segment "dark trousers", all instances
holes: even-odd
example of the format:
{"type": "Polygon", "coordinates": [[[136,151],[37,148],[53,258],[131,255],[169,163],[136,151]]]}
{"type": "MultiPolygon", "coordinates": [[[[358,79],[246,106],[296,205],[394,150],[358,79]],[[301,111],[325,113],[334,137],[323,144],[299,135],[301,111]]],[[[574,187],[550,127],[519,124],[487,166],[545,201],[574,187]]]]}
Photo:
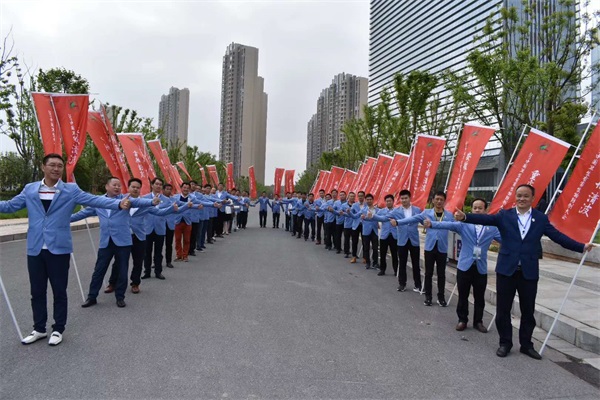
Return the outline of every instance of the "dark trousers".
{"type": "Polygon", "coordinates": [[[246,228],[248,217],[248,211],[240,211],[238,215],[238,221],[237,219],[238,224],[238,228],[242,228],[242,229],[246,228]]]}
{"type": "Polygon", "coordinates": [[[365,236],[364,233],[362,237],[363,243],[363,255],[366,260],[367,265],[371,265],[371,260],[374,264],[378,264],[378,237],[374,230],[368,235],[365,236]],[[372,256],[370,253],[372,249],[372,256]]]}
{"type": "Polygon", "coordinates": [[[324,243],[326,248],[332,248],[333,246],[333,232],[335,228],[335,222],[327,222],[325,223],[324,224],[324,243]]]}
{"type": "Polygon", "coordinates": [[[207,236],[209,221],[208,219],[200,221],[199,236],[197,243],[197,250],[199,250],[205,248],[205,244],[207,236]]]}
{"type": "Polygon", "coordinates": [[[485,304],[485,292],[487,284],[487,274],[480,274],[475,263],[473,263],[467,271],[463,271],[457,268],[457,282],[458,294],[457,313],[459,321],[460,322],[468,323],[468,311],[469,303],[468,299],[472,285],[473,288],[474,304],[474,312],[473,325],[483,322],[483,315],[485,304]]]}
{"type": "Polygon", "coordinates": [[[290,214],[286,213],[285,214],[285,231],[291,231],[292,229],[292,219],[290,214]]]}
{"type": "Polygon", "coordinates": [[[308,239],[309,235],[309,230],[310,228],[310,233],[311,241],[312,239],[314,242],[315,237],[315,219],[313,218],[311,219],[304,219],[304,236],[305,240],[308,239]]]}
{"type": "Polygon", "coordinates": [[[350,254],[350,242],[352,235],[352,228],[344,228],[343,231],[344,235],[344,239],[343,250],[346,255],[350,254]]]}
{"type": "Polygon", "coordinates": [[[91,281],[88,296],[89,299],[96,299],[101,288],[105,276],[111,261],[114,257],[115,263],[118,267],[118,277],[116,281],[115,295],[117,300],[124,299],[127,286],[128,268],[129,258],[132,246],[118,246],[109,238],[108,247],[98,249],[98,255],[91,281]]]}
{"type": "Polygon", "coordinates": [[[323,228],[324,220],[324,216],[317,216],[316,219],[316,240],[319,242],[321,242],[322,238],[322,234],[321,233],[323,228]]]}
{"type": "Polygon", "coordinates": [[[222,236],[223,234],[224,225],[225,219],[225,213],[220,211],[217,212],[216,223],[214,227],[214,231],[217,236],[222,236]]]}
{"type": "Polygon", "coordinates": [[[215,235],[216,217],[212,217],[208,219],[207,237],[207,241],[210,243],[212,243],[214,235],[215,235]]]}
{"type": "Polygon", "coordinates": [[[531,339],[536,323],[534,316],[535,304],[538,280],[526,280],[523,276],[521,271],[517,271],[511,276],[496,274],[497,303],[496,318],[495,320],[500,339],[499,342],[501,346],[507,346],[512,347],[512,333],[511,314],[512,304],[516,293],[519,293],[519,302],[521,314],[521,319],[519,331],[519,341],[521,348],[526,349],[534,348],[531,339]]]}
{"type": "Polygon", "coordinates": [[[342,235],[344,227],[343,226],[343,222],[342,224],[338,224],[336,223],[334,227],[333,238],[333,244],[335,249],[339,251],[343,250],[342,249],[342,235]]]}
{"type": "Polygon", "coordinates": [[[296,215],[295,217],[294,226],[295,232],[297,235],[297,237],[301,237],[303,232],[303,227],[304,217],[300,215],[296,215]]]}
{"type": "Polygon", "coordinates": [[[260,227],[266,227],[267,213],[267,211],[259,211],[259,223],[260,227]]]}
{"type": "Polygon", "coordinates": [[[407,283],[407,273],[406,271],[409,252],[410,254],[411,262],[413,273],[413,280],[416,288],[421,289],[420,255],[420,247],[412,245],[409,239],[404,246],[398,246],[399,271],[398,276],[398,284],[405,287],[407,283]]]}
{"type": "Polygon", "coordinates": [[[51,329],[60,333],[64,332],[67,319],[68,300],[67,295],[67,289],[70,254],[53,254],[48,250],[44,249],[36,256],[27,256],[27,264],[29,276],[31,295],[31,303],[34,323],[33,327],[37,332],[46,333],[47,311],[47,288],[49,280],[53,293],[53,313],[54,323],[51,329]]]}
{"type": "Polygon", "coordinates": [[[280,220],[280,214],[279,212],[277,213],[273,213],[273,227],[279,228],[280,220]]]}
{"type": "Polygon", "coordinates": [[[200,225],[199,222],[192,222],[190,237],[190,244],[188,252],[188,256],[190,254],[194,254],[196,248],[200,225]]]}
{"type": "MultiPolygon", "coordinates": [[[[159,235],[154,231],[146,236],[146,246],[144,260],[144,270],[145,274],[151,274],[151,269],[153,261],[155,268],[155,273],[160,274],[162,271],[162,254],[165,237],[164,235],[159,235]]],[[[132,248],[132,254],[134,251],[132,248]]]]}
{"type": "Polygon", "coordinates": [[[359,238],[361,235],[362,227],[361,225],[356,229],[352,229],[351,235],[352,237],[352,257],[357,257],[358,249],[359,238]]]}
{"type": "Polygon", "coordinates": [[[165,260],[167,264],[171,264],[172,260],[173,247],[174,231],[167,226],[166,228],[165,243],[165,260]]]}
{"type": "Polygon", "coordinates": [[[426,250],[424,254],[425,258],[425,286],[424,286],[426,297],[431,300],[432,296],[432,282],[434,267],[435,266],[437,273],[438,299],[442,299],[445,298],[445,273],[447,257],[447,253],[439,252],[437,242],[431,251],[426,250]]]}
{"type": "MultiPolygon", "coordinates": [[[[139,285],[141,281],[142,266],[144,262],[145,254],[147,245],[146,241],[141,241],[134,235],[132,235],[133,244],[131,248],[131,256],[133,265],[130,278],[132,287],[134,285],[139,285]]],[[[117,263],[115,262],[112,273],[114,274],[115,272],[120,273],[120,268],[117,269],[115,268],[117,263]]],[[[113,281],[113,277],[111,273],[111,277],[108,282],[118,282],[118,277],[113,281]]],[[[161,273],[159,272],[155,269],[155,274],[161,273]]]]}
{"type": "Polygon", "coordinates": [[[380,271],[385,272],[387,268],[387,252],[389,248],[391,254],[392,262],[392,267],[396,276],[398,269],[398,258],[397,241],[390,233],[386,239],[380,239],[379,243],[380,251],[380,271]]]}

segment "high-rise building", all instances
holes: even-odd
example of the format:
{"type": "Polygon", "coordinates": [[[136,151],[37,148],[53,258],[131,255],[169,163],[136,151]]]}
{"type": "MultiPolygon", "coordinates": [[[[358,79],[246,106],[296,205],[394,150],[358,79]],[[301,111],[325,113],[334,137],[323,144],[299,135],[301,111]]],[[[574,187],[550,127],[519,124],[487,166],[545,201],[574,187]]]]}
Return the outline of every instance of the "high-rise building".
{"type": "Polygon", "coordinates": [[[187,143],[188,137],[189,104],[190,92],[188,88],[180,89],[171,86],[168,94],[162,95],[159,105],[159,128],[163,130],[168,145],[187,143]]]}
{"type": "Polygon", "coordinates": [[[345,136],[342,130],[345,122],[353,118],[359,119],[363,117],[363,107],[367,104],[368,88],[368,82],[367,78],[344,73],[340,73],[333,78],[331,85],[323,90],[317,101],[317,111],[311,118],[307,126],[307,152],[306,167],[308,168],[319,160],[323,152],[330,152],[339,147],[345,140],[345,136]]]}
{"type": "Polygon", "coordinates": [[[247,175],[248,167],[254,166],[257,181],[264,183],[265,177],[266,132],[268,96],[264,91],[264,79],[258,75],[258,48],[233,43],[228,46],[223,60],[219,155],[219,159],[224,162],[233,162],[235,178],[247,175]]]}
{"type": "MultiPolygon", "coordinates": [[[[596,110],[596,115],[594,119],[595,122],[600,120],[600,74],[597,68],[592,71],[591,84],[592,84],[591,103],[592,115],[596,110]]],[[[591,53],[591,66],[599,65],[600,61],[600,45],[596,45],[592,50],[591,53]]]]}

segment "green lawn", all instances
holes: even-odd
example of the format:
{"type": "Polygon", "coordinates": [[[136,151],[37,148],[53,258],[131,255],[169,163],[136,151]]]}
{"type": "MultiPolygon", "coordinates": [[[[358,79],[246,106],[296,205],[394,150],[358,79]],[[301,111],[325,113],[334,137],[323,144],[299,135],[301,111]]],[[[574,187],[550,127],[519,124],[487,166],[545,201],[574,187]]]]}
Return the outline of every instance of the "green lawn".
{"type": "MultiPolygon", "coordinates": [[[[15,213],[8,214],[0,213],[0,220],[7,219],[23,218],[27,218],[28,216],[27,209],[22,209],[15,213]]],[[[80,211],[81,207],[82,206],[78,205],[75,208],[74,212],[80,211]]]]}

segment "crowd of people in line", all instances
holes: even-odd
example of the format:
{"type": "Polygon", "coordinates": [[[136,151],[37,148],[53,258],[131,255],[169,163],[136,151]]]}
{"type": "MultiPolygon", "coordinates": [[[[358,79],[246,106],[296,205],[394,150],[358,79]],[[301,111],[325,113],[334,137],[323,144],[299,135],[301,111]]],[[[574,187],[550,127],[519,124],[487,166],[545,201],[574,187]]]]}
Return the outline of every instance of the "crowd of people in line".
{"type": "Polygon", "coordinates": [[[469,320],[469,297],[472,287],[474,300],[473,327],[483,333],[487,332],[483,319],[487,281],[487,252],[493,240],[501,244],[496,266],[497,282],[496,324],[500,337],[497,355],[504,358],[512,348],[511,311],[515,293],[519,294],[521,321],[519,332],[520,351],[535,359],[540,359],[531,339],[535,323],[534,313],[542,235],[573,251],[590,251],[593,245],[576,242],[554,228],[544,213],[532,208],[536,189],[525,183],[516,188],[516,207],[488,216],[486,199],[478,198],[471,203],[471,213],[466,214],[457,209],[454,213],[445,210],[446,193],[437,191],[432,198],[433,208],[423,210],[411,204],[411,194],[407,189],[399,192],[401,206],[396,208],[394,194],[385,194],[385,207],[378,208],[371,193],[319,190],[316,200],[313,193],[286,193],[284,199],[276,195],[271,201],[265,192],[253,203],[245,191],[225,191],[223,185],[198,185],[195,181],[183,182],[179,193],[173,194],[173,186],[159,178],[151,180],[151,193],[141,197],[142,180],[133,177],[127,183],[127,193],[122,193],[123,182],[113,176],[106,181],[106,195],[96,196],[82,191],[75,183],[63,183],[64,160],[59,154],[49,154],[42,161],[43,180],[26,185],[22,192],[11,200],[0,202],[0,212],[9,213],[28,208],[27,262],[31,289],[34,330],[21,342],[30,344],[47,337],[47,286],[50,281],[54,298],[54,322],[48,344],[55,346],[62,342],[67,318],[67,286],[70,254],[73,250],[70,223],[95,215],[99,218],[100,234],[98,254],[87,297],[82,307],[87,308],[95,305],[110,263],[114,260],[105,293],[115,293],[117,307],[123,307],[129,279],[132,294],[140,293],[141,281],[153,277],[164,281],[163,267],[174,268],[173,262],[187,262],[215,241],[239,229],[246,229],[250,207],[259,206],[260,228],[266,228],[268,209],[272,210],[273,229],[280,229],[280,214],[284,213],[283,228],[294,237],[344,255],[353,264],[362,261],[366,269],[377,270],[380,277],[386,274],[388,252],[400,292],[406,291],[408,282],[407,269],[409,255],[411,262],[413,291],[425,294],[424,306],[433,306],[433,274],[437,273],[437,305],[446,308],[445,288],[449,230],[459,233],[463,241],[457,267],[457,331],[466,330],[469,320]],[[426,229],[424,245],[424,283],[421,278],[419,224],[426,229]],[[76,204],[88,206],[78,212],[72,213],[76,204]],[[134,265],[128,278],[130,256],[134,265]],[[362,245],[362,257],[359,257],[359,241],[362,245]]]}

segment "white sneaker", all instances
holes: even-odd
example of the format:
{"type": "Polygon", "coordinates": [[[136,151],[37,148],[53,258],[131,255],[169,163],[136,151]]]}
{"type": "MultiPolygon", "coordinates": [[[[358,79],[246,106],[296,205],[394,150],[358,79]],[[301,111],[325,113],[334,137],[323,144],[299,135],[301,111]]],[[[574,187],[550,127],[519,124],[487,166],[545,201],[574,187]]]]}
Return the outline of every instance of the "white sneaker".
{"type": "Polygon", "coordinates": [[[51,346],[55,346],[61,343],[62,341],[62,334],[56,331],[53,331],[51,335],[48,344],[51,346]]]}
{"type": "Polygon", "coordinates": [[[28,336],[23,339],[22,340],[22,344],[26,345],[31,344],[39,340],[47,337],[47,333],[45,331],[44,333],[38,332],[34,330],[28,336]]]}

